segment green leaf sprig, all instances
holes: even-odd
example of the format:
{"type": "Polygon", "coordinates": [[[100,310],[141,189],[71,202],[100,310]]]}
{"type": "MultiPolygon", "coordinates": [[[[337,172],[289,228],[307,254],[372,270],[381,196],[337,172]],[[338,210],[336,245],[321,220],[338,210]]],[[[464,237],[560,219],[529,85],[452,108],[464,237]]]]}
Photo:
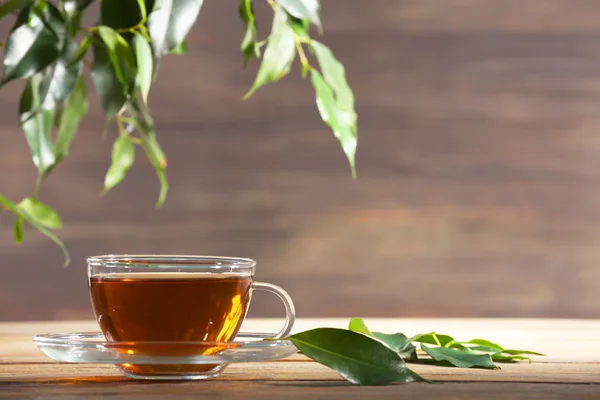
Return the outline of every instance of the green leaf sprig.
{"type": "MultiPolygon", "coordinates": [[[[141,147],[148,161],[155,170],[160,187],[156,208],[163,206],[168,192],[167,159],[160,145],[149,105],[152,86],[157,78],[163,58],[168,55],[188,53],[186,38],[199,17],[204,0],[0,0],[0,22],[14,17],[13,25],[5,41],[0,40],[0,47],[3,51],[0,87],[19,79],[27,81],[20,102],[19,121],[38,174],[30,201],[39,205],[39,187],[68,154],[81,121],[88,111],[87,92],[85,74],[89,73],[105,117],[104,133],[116,125],[117,131],[101,194],[105,194],[123,181],[135,162],[136,146],[141,147]],[[84,26],[82,22],[91,12],[99,14],[85,20],[98,21],[92,26],[84,26]],[[95,2],[99,3],[99,8],[89,7],[95,2]]],[[[265,85],[276,82],[289,74],[295,61],[300,61],[303,78],[310,74],[318,111],[325,124],[329,126],[340,143],[349,163],[352,177],[356,177],[355,155],[358,141],[354,96],[347,81],[344,67],[327,46],[311,37],[311,28],[315,27],[318,37],[323,35],[319,0],[239,0],[237,11],[244,26],[244,34],[240,46],[244,69],[254,58],[260,61],[257,76],[243,99],[248,99],[265,85]],[[264,38],[259,37],[254,9],[256,1],[264,1],[274,10],[270,33],[264,38]]],[[[48,213],[59,215],[48,206],[47,215],[26,212],[27,199],[17,205],[5,197],[1,197],[3,209],[15,214],[15,242],[23,242],[25,221],[58,244],[65,251],[65,247],[52,230],[61,228],[56,224],[46,227],[48,213]]]]}
{"type": "Polygon", "coordinates": [[[287,338],[306,356],[332,369],[352,383],[362,385],[382,385],[397,382],[430,382],[408,368],[407,363],[420,363],[447,367],[501,369],[493,362],[504,363],[524,361],[532,361],[527,355],[544,356],[535,351],[506,349],[495,343],[482,339],[472,339],[466,342],[457,341],[449,335],[433,333],[420,334],[408,337],[402,333],[392,333],[372,332],[361,318],[354,318],[350,320],[348,329],[330,328],[317,328],[292,335],[287,338]],[[423,354],[419,354],[415,344],[419,345],[423,354]]]}

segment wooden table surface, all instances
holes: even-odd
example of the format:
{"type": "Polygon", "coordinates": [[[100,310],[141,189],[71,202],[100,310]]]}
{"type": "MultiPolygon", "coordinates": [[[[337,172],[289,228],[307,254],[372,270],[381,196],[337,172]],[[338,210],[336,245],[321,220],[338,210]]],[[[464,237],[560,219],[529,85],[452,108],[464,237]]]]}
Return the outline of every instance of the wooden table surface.
{"type": "MultiPolygon", "coordinates": [[[[350,399],[377,398],[412,399],[419,395],[429,399],[510,399],[514,398],[537,399],[575,398],[580,399],[600,399],[600,320],[498,319],[365,319],[371,329],[387,332],[402,332],[408,335],[433,331],[449,334],[460,340],[482,337],[497,342],[505,347],[535,350],[545,353],[547,357],[535,357],[533,363],[503,364],[500,371],[450,368],[414,365],[413,369],[437,384],[416,383],[369,387],[356,386],[345,381],[334,372],[297,354],[281,361],[228,366],[220,378],[208,381],[182,382],[150,382],[133,380],[123,377],[113,365],[97,365],[57,363],[42,354],[32,342],[31,335],[42,333],[97,331],[95,321],[0,323],[0,398],[15,399],[59,399],[92,398],[118,400],[123,399],[158,399],[174,397],[181,399],[229,399],[233,398],[260,399],[264,398],[283,399],[321,398],[326,399],[350,399]]],[[[346,327],[348,319],[300,319],[295,326],[294,332],[321,326],[346,327]]],[[[276,331],[282,321],[271,319],[249,319],[244,324],[243,331],[276,331]]]]}

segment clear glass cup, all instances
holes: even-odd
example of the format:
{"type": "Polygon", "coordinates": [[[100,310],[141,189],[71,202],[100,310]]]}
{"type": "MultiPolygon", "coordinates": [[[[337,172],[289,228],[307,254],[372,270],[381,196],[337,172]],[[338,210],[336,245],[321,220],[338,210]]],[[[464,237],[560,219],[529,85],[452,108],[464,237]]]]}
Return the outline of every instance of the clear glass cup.
{"type": "MultiPolygon", "coordinates": [[[[216,354],[235,345],[235,339],[247,313],[254,290],[264,290],[275,294],[282,300],[286,310],[284,326],[278,333],[271,334],[273,339],[285,337],[291,332],[295,319],[295,312],[292,300],[284,290],[276,285],[254,281],[256,261],[245,258],[202,256],[142,255],[102,255],[88,258],[88,281],[92,306],[101,330],[109,343],[117,347],[122,344],[123,353],[134,351],[154,358],[216,354]]],[[[208,364],[204,365],[121,364],[120,368],[128,375],[137,378],[159,379],[172,378],[199,379],[214,376],[222,369],[223,365],[208,364]]]]}

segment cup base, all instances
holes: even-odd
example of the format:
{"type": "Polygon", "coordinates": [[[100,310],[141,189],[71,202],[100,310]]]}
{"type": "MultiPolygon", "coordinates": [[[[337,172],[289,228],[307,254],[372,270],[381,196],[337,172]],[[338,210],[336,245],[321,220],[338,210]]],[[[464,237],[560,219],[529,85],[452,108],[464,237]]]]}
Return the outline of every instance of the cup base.
{"type": "Polygon", "coordinates": [[[214,378],[219,376],[228,364],[211,364],[189,365],[142,365],[122,364],[117,366],[123,374],[130,378],[146,380],[200,380],[214,378]]]}

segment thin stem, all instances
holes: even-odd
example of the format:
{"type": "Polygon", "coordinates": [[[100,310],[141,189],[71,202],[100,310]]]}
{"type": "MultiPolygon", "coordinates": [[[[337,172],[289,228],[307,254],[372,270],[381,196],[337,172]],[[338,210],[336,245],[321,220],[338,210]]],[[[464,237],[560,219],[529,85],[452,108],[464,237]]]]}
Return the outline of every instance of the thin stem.
{"type": "Polygon", "coordinates": [[[41,175],[38,175],[38,176],[35,183],[33,191],[32,196],[31,196],[34,201],[37,200],[39,189],[41,185],[43,178],[41,175]]]}

